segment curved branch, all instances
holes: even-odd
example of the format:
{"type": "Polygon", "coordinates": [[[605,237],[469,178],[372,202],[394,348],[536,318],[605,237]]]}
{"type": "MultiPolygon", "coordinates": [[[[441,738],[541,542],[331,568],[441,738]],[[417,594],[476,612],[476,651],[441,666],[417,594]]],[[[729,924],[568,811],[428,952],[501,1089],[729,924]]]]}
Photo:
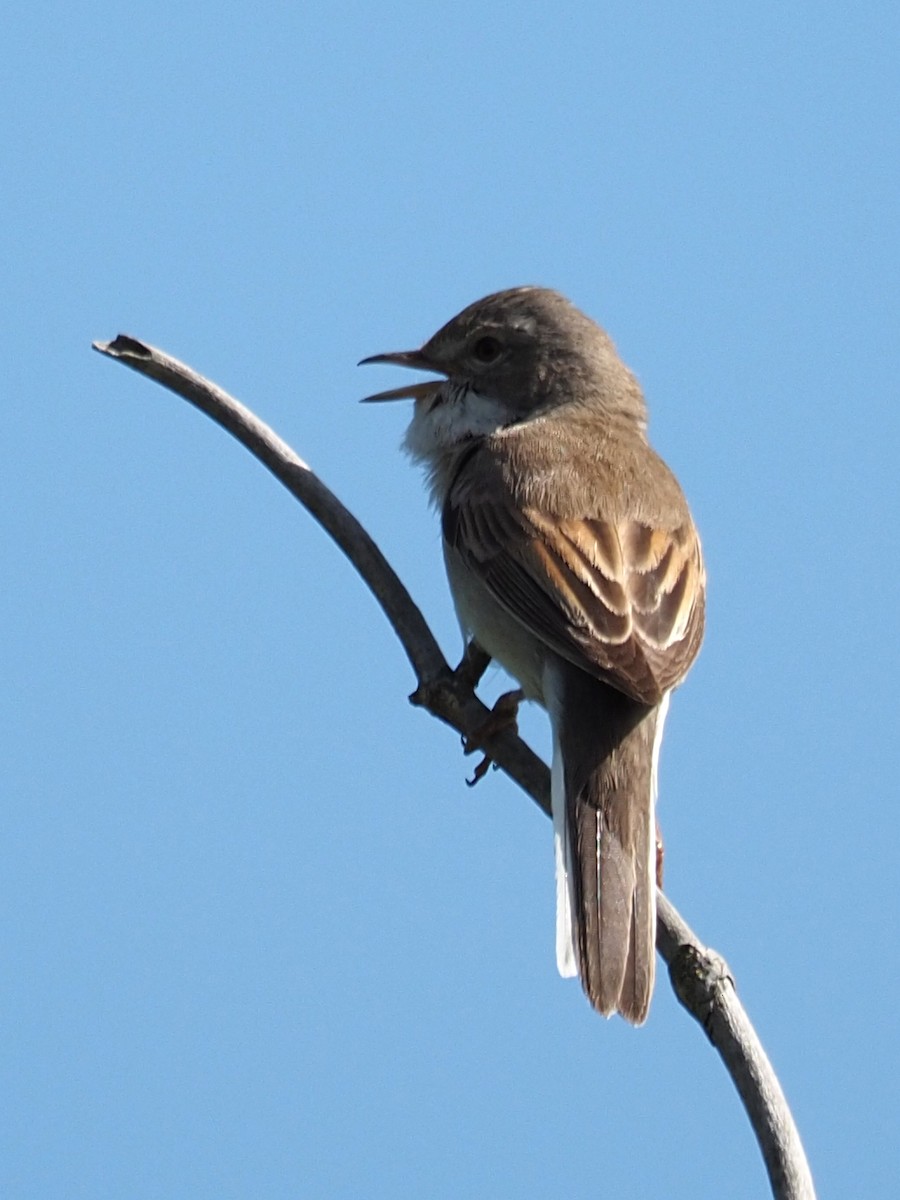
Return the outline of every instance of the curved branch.
{"type": "MultiPolygon", "coordinates": [[[[214,419],[260,460],[320,523],[353,564],[381,606],[405,650],[419,684],[410,699],[467,737],[483,728],[490,713],[473,691],[487,662],[478,652],[469,652],[455,671],[448,665],[421,612],[369,534],[292,449],[246,407],[181,362],[133,338],[120,334],[112,343],[94,343],[93,348],[162,384],[214,419]]],[[[722,1059],[738,1091],[762,1151],[775,1200],[815,1200],[813,1182],[796,1126],[774,1071],[737,996],[733,980],[723,959],[702,944],[662,891],[658,897],[657,949],[668,966],[673,989],[680,1002],[702,1027],[722,1059]]],[[[484,740],[487,753],[549,816],[550,812],[550,782],[548,766],[510,729],[484,740]]]]}

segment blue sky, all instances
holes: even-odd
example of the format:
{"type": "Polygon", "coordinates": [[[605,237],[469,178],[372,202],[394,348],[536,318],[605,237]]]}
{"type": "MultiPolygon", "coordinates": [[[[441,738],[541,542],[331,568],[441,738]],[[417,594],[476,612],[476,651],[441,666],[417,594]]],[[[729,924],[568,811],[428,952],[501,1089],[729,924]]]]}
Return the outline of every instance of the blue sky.
{"type": "MultiPolygon", "coordinates": [[[[3,413],[2,763],[0,1193],[11,1198],[628,1197],[767,1194],[761,1161],[725,1070],[661,981],[647,1027],[602,1022],[554,969],[552,849],[548,822],[498,773],[470,792],[456,738],[405,701],[415,682],[382,615],[333,545],[254,460],[183,402],[90,352],[90,341],[125,331],[168,349],[229,388],[285,436],[369,527],[454,657],[460,641],[440,564],[438,529],[415,472],[399,453],[405,408],[359,408],[357,398],[396,379],[358,358],[417,344],[473,298],[529,281],[560,288],[607,327],[648,394],[653,442],[680,476],[703,534],[710,578],[707,644],[668,721],[660,792],[670,898],[727,960],[795,1111],[822,1195],[895,1196],[898,1167],[897,943],[898,401],[899,12],[895,4],[577,4],[292,5],[19,6],[5,21],[2,102],[3,413]]],[[[546,753],[543,714],[526,712],[522,731],[546,753]]]]}

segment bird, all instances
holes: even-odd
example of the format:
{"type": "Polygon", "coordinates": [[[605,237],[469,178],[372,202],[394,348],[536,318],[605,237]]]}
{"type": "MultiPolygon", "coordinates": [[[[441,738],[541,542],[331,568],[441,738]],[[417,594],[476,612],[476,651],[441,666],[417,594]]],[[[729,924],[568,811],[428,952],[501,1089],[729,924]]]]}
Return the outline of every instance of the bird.
{"type": "Polygon", "coordinates": [[[551,790],[556,872],[556,960],[562,976],[578,975],[590,1004],[605,1017],[617,1012],[635,1026],[647,1018],[654,983],[657,869],[656,796],[660,745],[671,692],[683,681],[700,648],[704,630],[706,577],[700,540],[681,486],[647,440],[647,407],[639,384],[602,328],[556,290],[526,285],[493,293],[466,307],[416,350],[376,354],[361,361],[413,368],[439,376],[365,397],[366,401],[414,400],[413,415],[403,442],[407,454],[424,469],[431,500],[440,513],[444,564],[462,631],[517,680],[524,695],[547,710],[553,735],[551,790]]]}

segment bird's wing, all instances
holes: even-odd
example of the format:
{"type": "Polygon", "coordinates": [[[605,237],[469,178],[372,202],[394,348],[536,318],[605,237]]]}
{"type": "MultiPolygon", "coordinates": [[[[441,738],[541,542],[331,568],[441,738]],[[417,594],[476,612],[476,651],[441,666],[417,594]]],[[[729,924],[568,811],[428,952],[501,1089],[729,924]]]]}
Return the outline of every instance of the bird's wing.
{"type": "Polygon", "coordinates": [[[612,521],[597,514],[566,520],[527,505],[521,506],[499,489],[450,486],[443,512],[443,537],[499,603],[516,619],[561,656],[644,704],[655,704],[684,677],[698,650],[703,633],[705,580],[699,538],[688,515],[671,528],[629,517],[612,521]]]}

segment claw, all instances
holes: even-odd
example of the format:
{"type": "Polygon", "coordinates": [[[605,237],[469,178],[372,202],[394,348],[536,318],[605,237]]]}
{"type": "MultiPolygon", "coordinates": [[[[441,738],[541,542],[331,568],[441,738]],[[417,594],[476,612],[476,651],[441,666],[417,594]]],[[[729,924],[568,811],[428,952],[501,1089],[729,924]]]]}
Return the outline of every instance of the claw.
{"type": "MultiPolygon", "coordinates": [[[[521,689],[516,689],[500,696],[485,721],[469,734],[462,736],[464,754],[469,755],[483,749],[486,741],[510,729],[514,732],[518,732],[517,715],[519,706],[525,698],[524,693],[521,689]]],[[[473,787],[485,776],[489,768],[494,765],[489,755],[485,754],[474,770],[472,779],[466,781],[469,787],[473,787]]]]}
{"type": "Polygon", "coordinates": [[[517,719],[518,707],[524,699],[524,693],[520,688],[500,696],[486,719],[474,730],[463,738],[464,753],[468,755],[484,747],[486,741],[509,729],[517,733],[517,719]]]}
{"type": "Polygon", "coordinates": [[[472,778],[465,781],[467,786],[471,788],[475,787],[480,780],[486,775],[489,769],[497,770],[497,764],[492,761],[486,754],[477,765],[474,770],[472,778]]]}

